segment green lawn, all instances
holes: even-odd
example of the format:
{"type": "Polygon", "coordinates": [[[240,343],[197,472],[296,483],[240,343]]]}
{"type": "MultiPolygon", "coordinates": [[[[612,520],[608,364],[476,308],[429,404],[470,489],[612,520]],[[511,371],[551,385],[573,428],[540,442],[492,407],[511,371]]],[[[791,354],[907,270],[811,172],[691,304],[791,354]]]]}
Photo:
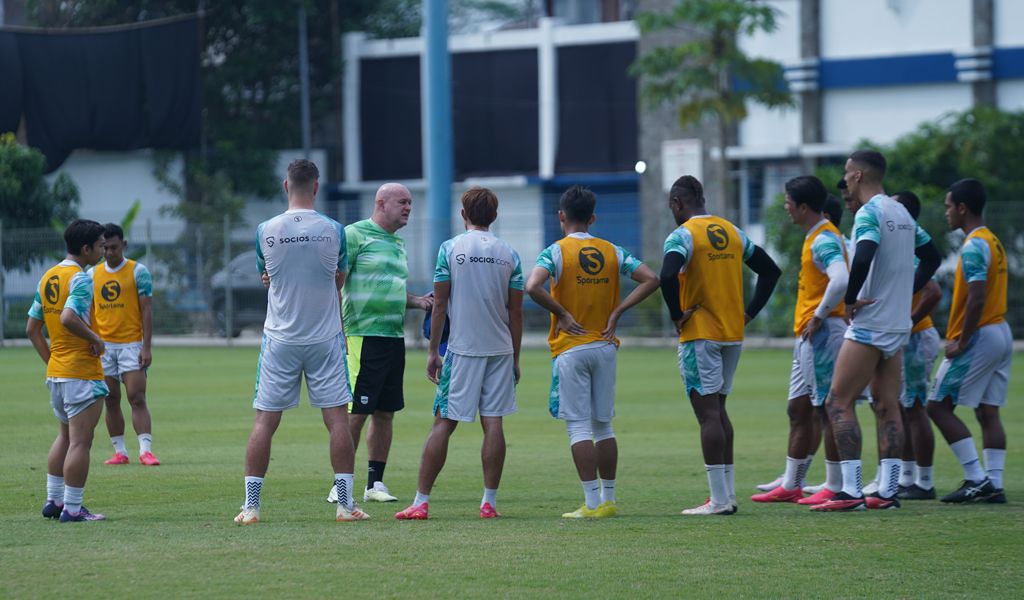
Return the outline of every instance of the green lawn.
{"type": "MultiPolygon", "coordinates": [[[[323,502],[332,478],[320,414],[304,405],[288,414],[277,436],[264,492],[263,523],[243,529],[231,523],[243,496],[242,471],[245,444],[252,419],[251,400],[257,349],[157,349],[148,392],[155,422],[154,450],[165,464],[157,468],[104,466],[111,451],[103,424],[98,428],[86,504],[109,517],[105,523],[57,524],[38,515],[45,496],[45,456],[56,426],[47,402],[42,365],[31,349],[0,349],[0,563],[3,575],[0,597],[165,597],[170,596],[357,597],[556,596],[883,597],[1019,597],[1024,581],[1024,454],[1018,441],[1024,437],[1024,360],[1016,360],[1005,424],[1011,441],[1006,471],[1008,506],[945,506],[937,502],[909,503],[900,511],[823,515],[792,505],[755,505],[745,498],[755,484],[775,477],[783,465],[786,430],[785,402],[790,355],[782,351],[745,351],[729,407],[735,427],[740,512],[735,517],[685,518],[678,511],[702,502],[707,492],[695,421],[683,395],[671,344],[661,351],[627,348],[620,354],[617,431],[620,446],[619,519],[569,523],[558,516],[582,502],[563,427],[546,413],[550,358],[537,350],[524,355],[519,414],[507,419],[508,458],[497,504],[506,518],[482,522],[476,514],[482,487],[478,426],[464,424],[453,438],[448,462],[433,492],[429,522],[396,522],[392,514],[412,500],[421,448],[429,427],[433,391],[423,374],[424,355],[410,353],[406,381],[407,408],[398,418],[386,480],[400,503],[365,506],[374,519],[365,523],[335,524],[333,506],[323,502]]],[[[959,483],[960,469],[939,436],[936,477],[940,494],[959,483]]],[[[365,450],[357,458],[356,487],[365,481],[365,450]]],[[[821,456],[809,477],[816,483],[824,477],[821,456]]],[[[874,461],[873,442],[867,441],[866,465],[874,461]]],[[[130,455],[138,448],[129,430],[130,455]]]]}

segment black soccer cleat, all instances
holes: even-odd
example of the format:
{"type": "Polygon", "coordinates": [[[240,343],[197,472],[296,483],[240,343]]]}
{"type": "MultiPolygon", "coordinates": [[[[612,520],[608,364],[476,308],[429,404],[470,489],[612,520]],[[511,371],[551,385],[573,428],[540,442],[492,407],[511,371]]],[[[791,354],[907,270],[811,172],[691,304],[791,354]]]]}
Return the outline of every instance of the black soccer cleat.
{"type": "Polygon", "coordinates": [[[927,500],[936,499],[937,495],[934,487],[927,490],[913,483],[912,485],[903,487],[898,494],[898,498],[904,500],[927,500]]]}
{"type": "Polygon", "coordinates": [[[1002,504],[1007,504],[1007,499],[1003,488],[995,488],[994,493],[979,502],[983,503],[1002,504]]]}
{"type": "Polygon", "coordinates": [[[996,489],[988,478],[978,482],[973,482],[968,480],[964,480],[959,488],[953,492],[941,498],[941,501],[945,503],[969,503],[982,502],[996,493],[996,489]]]}

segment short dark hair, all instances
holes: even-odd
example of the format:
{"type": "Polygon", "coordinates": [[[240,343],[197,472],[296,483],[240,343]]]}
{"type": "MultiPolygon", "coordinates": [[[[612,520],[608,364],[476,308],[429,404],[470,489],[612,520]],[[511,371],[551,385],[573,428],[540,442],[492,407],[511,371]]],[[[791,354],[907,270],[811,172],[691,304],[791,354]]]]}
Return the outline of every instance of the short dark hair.
{"type": "Polygon", "coordinates": [[[580,185],[573,185],[564,192],[561,197],[559,203],[559,208],[564,214],[567,220],[571,222],[586,224],[594,214],[596,203],[596,195],[590,189],[580,185]]]}
{"type": "Polygon", "coordinates": [[[919,197],[913,192],[905,189],[890,196],[895,199],[906,208],[910,215],[915,220],[917,220],[921,211],[921,205],[919,197]]]}
{"type": "Polygon", "coordinates": [[[852,153],[849,157],[849,159],[866,167],[864,171],[870,175],[869,179],[872,179],[879,182],[884,178],[887,167],[887,162],[883,154],[874,150],[859,150],[852,153]]]}
{"type": "Polygon", "coordinates": [[[108,223],[103,226],[104,230],[103,234],[105,238],[109,239],[115,237],[124,240],[124,232],[121,226],[117,224],[113,223],[108,223]]]}
{"type": "Polygon", "coordinates": [[[312,161],[305,159],[297,159],[288,165],[287,174],[288,180],[293,187],[298,187],[305,188],[310,187],[313,183],[319,179],[319,171],[316,165],[312,161]]]}
{"type": "Polygon", "coordinates": [[[84,246],[91,246],[104,235],[104,226],[94,220],[77,219],[68,225],[63,234],[68,253],[75,256],[79,256],[84,246]]]}
{"type": "Polygon", "coordinates": [[[477,226],[486,227],[495,221],[497,216],[498,199],[492,190],[482,187],[472,187],[462,195],[461,200],[467,220],[472,224],[477,226]]]}
{"type": "Polygon", "coordinates": [[[792,178],[785,185],[785,192],[796,205],[804,204],[815,213],[821,213],[828,193],[823,183],[816,177],[812,175],[805,175],[792,178]]]}
{"type": "Polygon", "coordinates": [[[698,179],[690,175],[685,175],[678,178],[673,184],[670,191],[670,197],[677,198],[684,203],[697,206],[703,206],[705,202],[702,184],[698,179]]]}
{"type": "Polygon", "coordinates": [[[957,181],[949,187],[948,191],[954,204],[965,204],[971,213],[979,216],[982,214],[986,201],[986,193],[983,184],[975,178],[966,178],[957,181]]]}
{"type": "Polygon", "coordinates": [[[839,199],[834,194],[828,194],[823,205],[823,212],[835,227],[839,228],[841,225],[843,213],[843,206],[839,199]]]}

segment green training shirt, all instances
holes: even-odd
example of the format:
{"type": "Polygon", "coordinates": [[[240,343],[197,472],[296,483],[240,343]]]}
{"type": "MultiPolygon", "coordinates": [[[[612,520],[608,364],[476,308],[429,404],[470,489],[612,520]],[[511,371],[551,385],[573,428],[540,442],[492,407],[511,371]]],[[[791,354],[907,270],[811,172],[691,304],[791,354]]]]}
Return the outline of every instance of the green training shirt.
{"type": "Polygon", "coordinates": [[[403,329],[407,298],[406,283],[408,276],[408,267],[404,239],[384,230],[370,218],[345,226],[347,248],[348,273],[343,293],[343,316],[346,335],[355,336],[403,337],[403,329]]]}

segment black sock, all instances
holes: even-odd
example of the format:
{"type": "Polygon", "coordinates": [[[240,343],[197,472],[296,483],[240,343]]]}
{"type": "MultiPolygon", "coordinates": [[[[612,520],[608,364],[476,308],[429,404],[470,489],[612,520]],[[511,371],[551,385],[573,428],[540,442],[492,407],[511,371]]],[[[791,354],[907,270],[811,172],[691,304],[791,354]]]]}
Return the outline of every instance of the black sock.
{"type": "Polygon", "coordinates": [[[366,489],[372,488],[375,482],[384,480],[383,479],[386,463],[382,461],[376,461],[370,460],[368,463],[368,472],[366,489]]]}

